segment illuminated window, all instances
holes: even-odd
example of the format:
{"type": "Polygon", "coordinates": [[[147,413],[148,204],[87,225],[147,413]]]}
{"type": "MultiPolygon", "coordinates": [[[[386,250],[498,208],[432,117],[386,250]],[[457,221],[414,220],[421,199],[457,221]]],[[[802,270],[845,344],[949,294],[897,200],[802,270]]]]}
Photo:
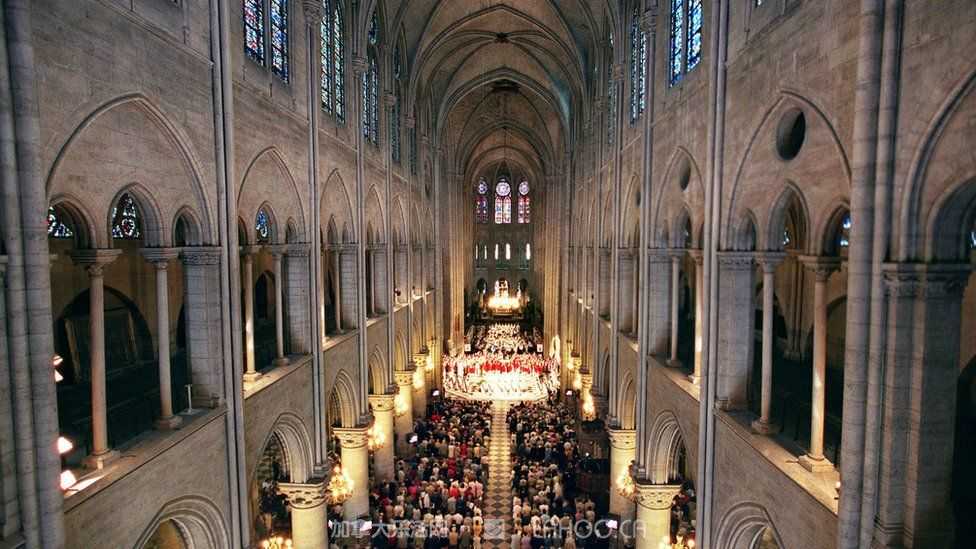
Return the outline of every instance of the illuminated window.
{"type": "Polygon", "coordinates": [[[54,207],[49,207],[47,220],[48,222],[48,226],[47,233],[49,237],[57,239],[70,239],[74,237],[74,232],[71,228],[54,207]]]}
{"type": "Polygon", "coordinates": [[[261,208],[258,212],[256,217],[255,228],[258,242],[263,243],[268,243],[271,239],[271,219],[265,209],[261,208]]]}
{"type": "Polygon", "coordinates": [[[512,222],[512,210],[511,187],[506,178],[501,178],[496,185],[495,190],[495,224],[508,224],[512,222]]]}
{"type": "Polygon", "coordinates": [[[260,64],[264,64],[265,56],[264,13],[264,0],[243,0],[243,17],[245,48],[245,53],[254,60],[260,64]]]}
{"type": "Polygon", "coordinates": [[[636,6],[633,12],[631,24],[630,79],[631,103],[630,103],[632,123],[639,119],[645,109],[645,104],[647,49],[647,36],[640,27],[640,12],[636,6]]]}
{"type": "Polygon", "coordinates": [[[344,48],[343,17],[342,5],[340,0],[323,0],[323,18],[320,26],[321,42],[321,62],[322,66],[321,95],[323,110],[333,115],[337,121],[341,123],[345,121],[345,110],[344,95],[345,91],[344,66],[344,48]]]}
{"type": "Polygon", "coordinates": [[[137,204],[130,194],[124,193],[120,198],[117,204],[112,211],[112,239],[133,240],[142,238],[142,232],[140,214],[137,204]]]}
{"type": "Polygon", "coordinates": [[[676,85],[684,75],[688,73],[698,65],[702,59],[703,21],[703,9],[702,0],[671,0],[671,10],[668,71],[670,85],[676,85]]]}
{"type": "Polygon", "coordinates": [[[286,82],[289,80],[288,15],[288,0],[270,0],[270,27],[271,61],[272,72],[286,82]]]}

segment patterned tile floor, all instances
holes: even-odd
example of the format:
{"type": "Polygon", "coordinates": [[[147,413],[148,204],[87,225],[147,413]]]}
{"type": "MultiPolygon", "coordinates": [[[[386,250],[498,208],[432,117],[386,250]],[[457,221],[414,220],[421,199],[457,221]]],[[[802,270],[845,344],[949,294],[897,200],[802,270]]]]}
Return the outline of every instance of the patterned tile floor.
{"type": "Polygon", "coordinates": [[[506,418],[510,403],[505,401],[495,401],[492,406],[491,434],[487,459],[489,474],[483,511],[485,519],[485,541],[481,547],[493,549],[509,549],[512,498],[511,493],[511,439],[506,418]]]}

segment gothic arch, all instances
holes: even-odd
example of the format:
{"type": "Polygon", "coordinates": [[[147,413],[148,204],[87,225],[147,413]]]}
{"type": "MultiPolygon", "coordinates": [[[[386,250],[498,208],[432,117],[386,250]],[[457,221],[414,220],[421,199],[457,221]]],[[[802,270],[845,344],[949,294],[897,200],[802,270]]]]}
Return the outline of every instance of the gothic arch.
{"type": "Polygon", "coordinates": [[[189,549],[222,549],[230,546],[230,540],[224,519],[218,507],[208,499],[197,496],[187,496],[170,501],[164,505],[143,532],[135,544],[134,549],[142,549],[163,522],[170,521],[174,522],[179,529],[181,534],[189,549]]]}
{"type": "Polygon", "coordinates": [[[82,201],[67,193],[62,193],[51,198],[49,205],[61,209],[70,215],[74,230],[77,248],[90,248],[101,247],[99,236],[103,236],[95,230],[96,225],[92,216],[85,208],[82,201]]]}
{"type": "Polygon", "coordinates": [[[368,364],[369,384],[370,394],[385,394],[392,381],[387,366],[387,361],[382,351],[378,346],[374,346],[369,358],[368,364]]]}
{"type": "Polygon", "coordinates": [[[782,250],[782,235],[788,219],[788,209],[794,200],[798,206],[804,230],[803,238],[797,244],[797,248],[803,250],[811,250],[810,226],[811,222],[810,210],[803,194],[797,186],[788,181],[771,208],[766,229],[760,236],[762,237],[761,243],[762,249],[771,250],[782,250]]]}
{"type": "Polygon", "coordinates": [[[617,413],[616,415],[620,422],[620,428],[625,429],[632,430],[636,428],[636,419],[637,395],[634,377],[631,371],[627,371],[624,375],[621,385],[622,389],[620,395],[617,413]]]}
{"type": "Polygon", "coordinates": [[[684,440],[677,418],[673,412],[667,410],[658,414],[653,423],[648,438],[646,461],[650,480],[657,484],[667,484],[676,476],[678,465],[678,454],[684,446],[684,440]]]}
{"type": "Polygon", "coordinates": [[[358,421],[359,402],[357,396],[356,384],[344,369],[339,369],[334,380],[332,390],[330,394],[334,394],[337,398],[339,403],[339,419],[342,427],[355,427],[358,421]]]}
{"type": "MultiPolygon", "coordinates": [[[[304,482],[312,476],[314,463],[311,440],[303,421],[298,416],[291,413],[285,412],[278,417],[261,447],[263,452],[272,437],[277,437],[282,446],[291,482],[304,482]]],[[[255,475],[260,459],[252,465],[251,478],[255,475]]]]}
{"type": "Polygon", "coordinates": [[[715,538],[715,548],[720,549],[752,549],[757,539],[764,531],[768,529],[779,547],[785,547],[779,533],[776,529],[766,509],[755,503],[748,502],[738,504],[729,509],[720,521],[715,538]]]}
{"type": "Polygon", "coordinates": [[[320,219],[331,219],[337,227],[345,228],[351,226],[354,233],[356,218],[350,197],[344,181],[340,174],[338,169],[334,169],[329,175],[322,187],[321,195],[319,199],[320,219]]]}
{"type": "Polygon", "coordinates": [[[960,181],[976,180],[976,164],[971,157],[958,152],[958,143],[966,147],[967,123],[966,113],[972,113],[976,107],[976,68],[972,68],[941,104],[925,132],[911,163],[905,191],[902,195],[897,218],[897,261],[934,258],[945,252],[939,250],[938,237],[932,232],[937,224],[935,200],[948,196],[947,190],[960,181]],[[946,155],[952,155],[952,162],[939,162],[946,155]],[[942,166],[954,166],[954,171],[944,170],[942,166]],[[923,226],[926,232],[920,235],[923,226]]]}
{"type": "MultiPolygon", "coordinates": [[[[162,138],[174,151],[182,164],[183,173],[186,177],[186,190],[193,196],[197,210],[202,213],[201,230],[208,242],[216,240],[208,197],[204,189],[201,164],[190,145],[190,140],[169,118],[164,112],[142,93],[133,93],[115,97],[97,106],[79,121],[76,127],[69,132],[64,142],[55,154],[45,180],[46,192],[52,196],[62,196],[68,186],[60,183],[60,176],[77,148],[85,146],[84,140],[91,131],[95,131],[106,116],[125,116],[125,109],[133,109],[154,127],[162,138]]],[[[91,244],[101,247],[108,246],[108,239],[106,234],[104,241],[92,239],[91,244]]],[[[98,198],[89,197],[91,203],[87,205],[96,211],[98,198]]],[[[164,181],[168,187],[172,187],[176,177],[167,177],[164,181]]],[[[102,178],[104,173],[97,171],[90,176],[102,178]]],[[[109,123],[108,131],[117,132],[116,128],[109,123]]],[[[181,191],[175,188],[171,195],[178,196],[181,191]]],[[[101,163],[97,169],[102,170],[108,163],[101,163]]],[[[94,146],[104,147],[103,141],[94,146]]],[[[178,200],[164,200],[167,204],[178,200]]],[[[130,123],[139,121],[126,119],[130,123]]],[[[75,201],[79,206],[83,202],[75,201]]]]}
{"type": "Polygon", "coordinates": [[[257,212],[257,205],[262,203],[274,205],[278,220],[286,220],[290,217],[295,218],[300,241],[304,241],[305,214],[303,208],[305,201],[282,153],[276,147],[272,146],[259,151],[247,165],[244,170],[238,190],[238,211],[250,211],[257,212]]]}
{"type": "Polygon", "coordinates": [[[925,258],[930,261],[965,261],[969,259],[968,230],[972,230],[976,221],[976,173],[973,178],[958,184],[948,189],[935,201],[926,229],[928,237],[925,242],[925,258]]]}
{"type": "Polygon", "coordinates": [[[176,230],[183,223],[185,234],[182,236],[186,239],[187,245],[198,246],[203,245],[201,226],[199,218],[191,206],[183,206],[177,212],[174,217],[171,225],[172,229],[171,241],[175,247],[178,242],[176,230]]]}

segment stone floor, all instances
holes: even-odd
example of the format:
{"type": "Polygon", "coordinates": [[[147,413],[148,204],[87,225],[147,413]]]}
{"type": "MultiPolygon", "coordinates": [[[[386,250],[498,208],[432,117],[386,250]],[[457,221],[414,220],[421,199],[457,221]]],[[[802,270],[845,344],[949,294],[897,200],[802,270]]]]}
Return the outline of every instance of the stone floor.
{"type": "Polygon", "coordinates": [[[481,546],[493,549],[498,548],[509,549],[511,533],[510,527],[512,507],[511,484],[511,436],[508,429],[507,414],[510,404],[506,401],[495,401],[492,406],[491,434],[487,459],[489,475],[483,511],[485,522],[485,541],[481,546]]]}

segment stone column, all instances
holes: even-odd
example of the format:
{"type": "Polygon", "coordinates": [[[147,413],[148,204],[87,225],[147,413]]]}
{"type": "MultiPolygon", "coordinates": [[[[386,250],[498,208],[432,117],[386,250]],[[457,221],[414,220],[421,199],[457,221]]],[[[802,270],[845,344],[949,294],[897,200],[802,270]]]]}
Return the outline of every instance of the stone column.
{"type": "Polygon", "coordinates": [[[85,249],[73,251],[72,256],[76,263],[85,267],[89,276],[90,288],[90,336],[89,351],[92,418],[92,452],[85,460],[85,465],[90,468],[100,469],[107,463],[117,458],[118,452],[109,448],[108,443],[105,350],[104,301],[104,289],[103,270],[123,252],[116,249],[85,249]]]}
{"type": "Polygon", "coordinates": [[[278,483],[278,492],[286,497],[291,511],[291,538],[295,548],[302,549],[329,549],[327,523],[327,505],[325,489],[326,485],[324,480],[319,479],[306,483],[278,483]]]}
{"type": "Polygon", "coordinates": [[[767,435],[778,431],[778,427],[772,424],[771,419],[772,380],[774,333],[773,335],[774,281],[774,276],[776,268],[782,261],[785,256],[783,253],[768,252],[759,255],[758,260],[763,270],[763,309],[762,332],[762,362],[761,385],[761,409],[760,418],[752,422],[752,429],[759,434],[767,435]]]}
{"type": "Polygon", "coordinates": [[[703,339],[703,294],[704,290],[703,277],[703,254],[701,250],[689,250],[689,254],[695,264],[695,288],[694,292],[695,296],[694,311],[694,366],[693,373],[688,377],[692,382],[697,384],[700,380],[701,374],[703,339]]]}
{"type": "Polygon", "coordinates": [[[244,322],[245,372],[242,379],[246,382],[256,381],[262,375],[256,371],[254,348],[254,295],[253,262],[254,256],[261,247],[255,246],[245,246],[241,248],[243,277],[242,286],[244,290],[243,295],[244,322]]]}
{"type": "Polygon", "coordinates": [[[598,294],[596,295],[598,302],[597,311],[600,317],[607,317],[610,313],[610,287],[611,285],[610,250],[601,246],[598,250],[599,258],[599,263],[597,288],[595,292],[591,291],[587,294],[584,294],[584,304],[588,294],[598,294]]]}
{"type": "Polygon", "coordinates": [[[374,418],[374,426],[375,432],[385,437],[386,444],[374,451],[374,466],[375,480],[380,483],[394,479],[394,394],[383,394],[381,395],[369,395],[369,402],[374,418]]]}
{"type": "Polygon", "coordinates": [[[367,298],[369,306],[367,310],[369,313],[368,317],[378,316],[377,315],[375,299],[377,280],[376,272],[375,249],[369,246],[366,251],[366,261],[369,265],[370,280],[369,289],[369,294],[367,298]]]}
{"type": "Polygon", "coordinates": [[[413,380],[415,371],[412,367],[403,371],[399,371],[394,374],[397,387],[397,398],[401,401],[402,410],[395,410],[394,428],[396,436],[396,455],[402,458],[410,455],[411,446],[407,437],[413,430],[413,380]]]}
{"type": "Polygon", "coordinates": [[[369,513],[369,502],[368,495],[369,491],[368,464],[369,457],[367,445],[368,437],[368,427],[356,427],[352,428],[333,428],[333,434],[340,439],[342,468],[351,481],[352,495],[350,499],[344,503],[344,520],[353,521],[369,513]]]}
{"type": "Polygon", "coordinates": [[[647,308],[646,313],[647,323],[647,352],[661,358],[665,358],[668,352],[670,333],[670,305],[671,252],[664,249],[651,249],[647,251],[646,262],[646,280],[641,285],[643,291],[647,292],[647,308]]]}
{"type": "Polygon", "coordinates": [[[680,365],[678,358],[678,324],[679,302],[680,266],[682,252],[676,250],[671,256],[671,281],[670,288],[671,292],[670,301],[670,356],[668,362],[668,366],[676,366],[680,365]]]}
{"type": "Polygon", "coordinates": [[[154,424],[157,429],[166,430],[174,429],[182,423],[182,418],[173,414],[171,378],[168,282],[167,270],[169,261],[178,257],[178,250],[170,248],[146,248],[141,251],[148,261],[154,265],[156,274],[157,338],[158,346],[157,350],[160,400],[160,415],[154,424]]]}
{"type": "Polygon", "coordinates": [[[617,481],[621,476],[630,474],[630,467],[636,458],[636,431],[627,429],[607,429],[610,441],[610,482],[611,486],[610,495],[609,512],[620,516],[621,522],[635,519],[635,506],[634,502],[620,494],[617,489],[617,481]]]}
{"type": "Polygon", "coordinates": [[[809,449],[808,453],[800,457],[799,462],[805,468],[813,472],[830,471],[834,466],[823,456],[823,444],[825,413],[826,336],[827,324],[826,284],[832,272],[838,268],[840,260],[836,258],[803,256],[801,260],[806,268],[814,274],[815,280],[814,305],[813,347],[811,431],[809,449]]]}
{"type": "Polygon", "coordinates": [[[273,260],[273,271],[275,282],[275,317],[276,339],[276,357],[273,362],[274,367],[288,365],[288,360],[284,353],[284,348],[283,291],[284,281],[282,273],[282,258],[287,249],[282,246],[272,246],[270,250],[273,260]]]}
{"type": "Polygon", "coordinates": [[[654,484],[644,481],[636,482],[637,518],[631,533],[624,531],[635,538],[637,549],[658,549],[663,546],[670,548],[670,509],[673,498],[680,491],[680,486],[654,484]]]}

